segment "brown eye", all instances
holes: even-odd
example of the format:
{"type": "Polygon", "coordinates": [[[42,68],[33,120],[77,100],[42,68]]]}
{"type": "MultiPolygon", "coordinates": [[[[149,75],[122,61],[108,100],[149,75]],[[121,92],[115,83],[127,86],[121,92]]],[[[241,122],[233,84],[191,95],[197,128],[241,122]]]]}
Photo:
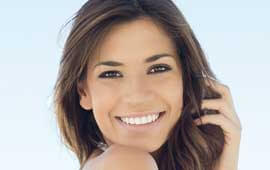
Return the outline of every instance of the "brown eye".
{"type": "Polygon", "coordinates": [[[106,71],[108,72],[104,72],[98,76],[100,77],[98,78],[102,78],[113,77],[111,78],[115,77],[117,76],[113,76],[111,75],[116,75],[116,74],[119,75],[120,75],[119,72],[115,71],[106,71]],[[115,73],[115,74],[114,74],[114,73],[115,73]]]}
{"type": "Polygon", "coordinates": [[[171,69],[168,65],[164,64],[160,64],[158,65],[153,65],[155,66],[151,68],[150,71],[152,73],[165,72],[171,70],[171,69]]]}

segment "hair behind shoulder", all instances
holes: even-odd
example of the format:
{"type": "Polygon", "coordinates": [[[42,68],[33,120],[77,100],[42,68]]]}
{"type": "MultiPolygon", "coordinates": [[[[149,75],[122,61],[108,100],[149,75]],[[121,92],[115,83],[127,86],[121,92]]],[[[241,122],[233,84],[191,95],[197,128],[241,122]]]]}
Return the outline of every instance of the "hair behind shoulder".
{"type": "Polygon", "coordinates": [[[207,97],[220,97],[220,95],[211,88],[206,85],[204,79],[211,78],[217,80],[208,63],[201,47],[192,30],[181,12],[171,0],[88,0],[76,13],[76,15],[70,20],[74,21],[70,32],[66,40],[61,60],[57,79],[54,89],[54,107],[58,125],[64,144],[76,154],[82,168],[91,154],[97,147],[97,142],[105,142],[92,114],[92,110],[85,110],[79,105],[78,82],[85,82],[87,64],[110,29],[114,25],[135,20],[141,17],[148,17],[161,26],[175,43],[183,71],[184,91],[184,103],[182,115],[171,131],[167,140],[160,149],[152,153],[157,163],[160,170],[211,170],[220,156],[224,145],[224,134],[221,128],[215,125],[203,125],[198,127],[193,122],[193,117],[204,114],[200,108],[202,98],[207,97]]]}

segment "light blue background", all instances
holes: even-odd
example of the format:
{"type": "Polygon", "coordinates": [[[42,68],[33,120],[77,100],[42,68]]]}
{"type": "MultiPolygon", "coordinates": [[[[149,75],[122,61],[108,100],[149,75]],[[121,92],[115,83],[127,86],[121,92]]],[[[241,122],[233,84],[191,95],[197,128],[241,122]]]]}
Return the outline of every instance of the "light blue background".
{"type": "MultiPolygon", "coordinates": [[[[50,99],[55,81],[65,36],[68,31],[68,26],[58,39],[58,33],[61,27],[81,6],[86,0],[59,0],[35,1],[31,0],[21,1],[6,1],[0,1],[0,14],[1,18],[0,27],[0,77],[0,106],[0,169],[7,169],[14,170],[18,169],[39,170],[57,169],[74,170],[79,168],[79,164],[74,154],[67,150],[61,142],[52,109],[50,99]]],[[[269,107],[270,85],[269,75],[270,59],[270,24],[269,20],[270,14],[270,3],[266,0],[240,0],[212,1],[208,0],[200,1],[191,0],[187,1],[175,1],[186,17],[203,47],[212,68],[220,80],[231,88],[235,106],[242,123],[243,129],[240,152],[239,170],[268,169],[270,149],[269,121],[270,117],[269,107]]]]}

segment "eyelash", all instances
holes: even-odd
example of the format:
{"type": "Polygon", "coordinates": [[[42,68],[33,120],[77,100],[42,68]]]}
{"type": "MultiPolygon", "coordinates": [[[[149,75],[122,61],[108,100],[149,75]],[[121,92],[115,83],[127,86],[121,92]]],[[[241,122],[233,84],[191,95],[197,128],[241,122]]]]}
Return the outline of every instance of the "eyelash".
{"type": "MultiPolygon", "coordinates": [[[[153,73],[153,74],[165,72],[171,70],[171,69],[168,65],[164,64],[160,64],[158,65],[154,65],[150,70],[151,72],[152,69],[159,68],[165,68],[165,71],[158,71],[153,73]]],[[[106,74],[114,73],[118,72],[113,70],[112,71],[108,71],[104,72],[99,75],[99,78],[113,78],[116,76],[106,76],[106,74]]]]}

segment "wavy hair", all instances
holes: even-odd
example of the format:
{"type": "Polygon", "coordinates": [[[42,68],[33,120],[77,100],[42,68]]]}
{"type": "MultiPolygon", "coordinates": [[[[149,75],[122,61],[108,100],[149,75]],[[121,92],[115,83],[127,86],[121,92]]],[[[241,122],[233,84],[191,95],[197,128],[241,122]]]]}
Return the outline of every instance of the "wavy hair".
{"type": "Polygon", "coordinates": [[[184,89],[183,100],[184,100],[182,113],[179,119],[171,130],[167,140],[157,151],[151,153],[156,161],[160,170],[213,170],[222,152],[225,142],[224,133],[220,126],[212,124],[208,124],[197,126],[192,120],[205,114],[218,114],[218,111],[204,110],[200,110],[202,99],[222,97],[212,87],[206,85],[205,80],[213,79],[218,82],[216,77],[210,68],[205,55],[195,35],[181,12],[173,2],[172,0],[88,0],[75,14],[70,21],[73,21],[71,29],[66,40],[60,62],[57,79],[54,88],[54,99],[53,104],[58,126],[60,130],[61,138],[66,146],[75,153],[80,163],[80,170],[81,170],[89,157],[97,147],[97,142],[101,142],[106,143],[96,122],[91,110],[84,110],[79,103],[80,97],[78,93],[78,83],[84,81],[87,75],[87,65],[96,50],[108,32],[114,25],[133,21],[142,17],[148,17],[166,31],[177,47],[177,52],[182,65],[184,89]]]}

